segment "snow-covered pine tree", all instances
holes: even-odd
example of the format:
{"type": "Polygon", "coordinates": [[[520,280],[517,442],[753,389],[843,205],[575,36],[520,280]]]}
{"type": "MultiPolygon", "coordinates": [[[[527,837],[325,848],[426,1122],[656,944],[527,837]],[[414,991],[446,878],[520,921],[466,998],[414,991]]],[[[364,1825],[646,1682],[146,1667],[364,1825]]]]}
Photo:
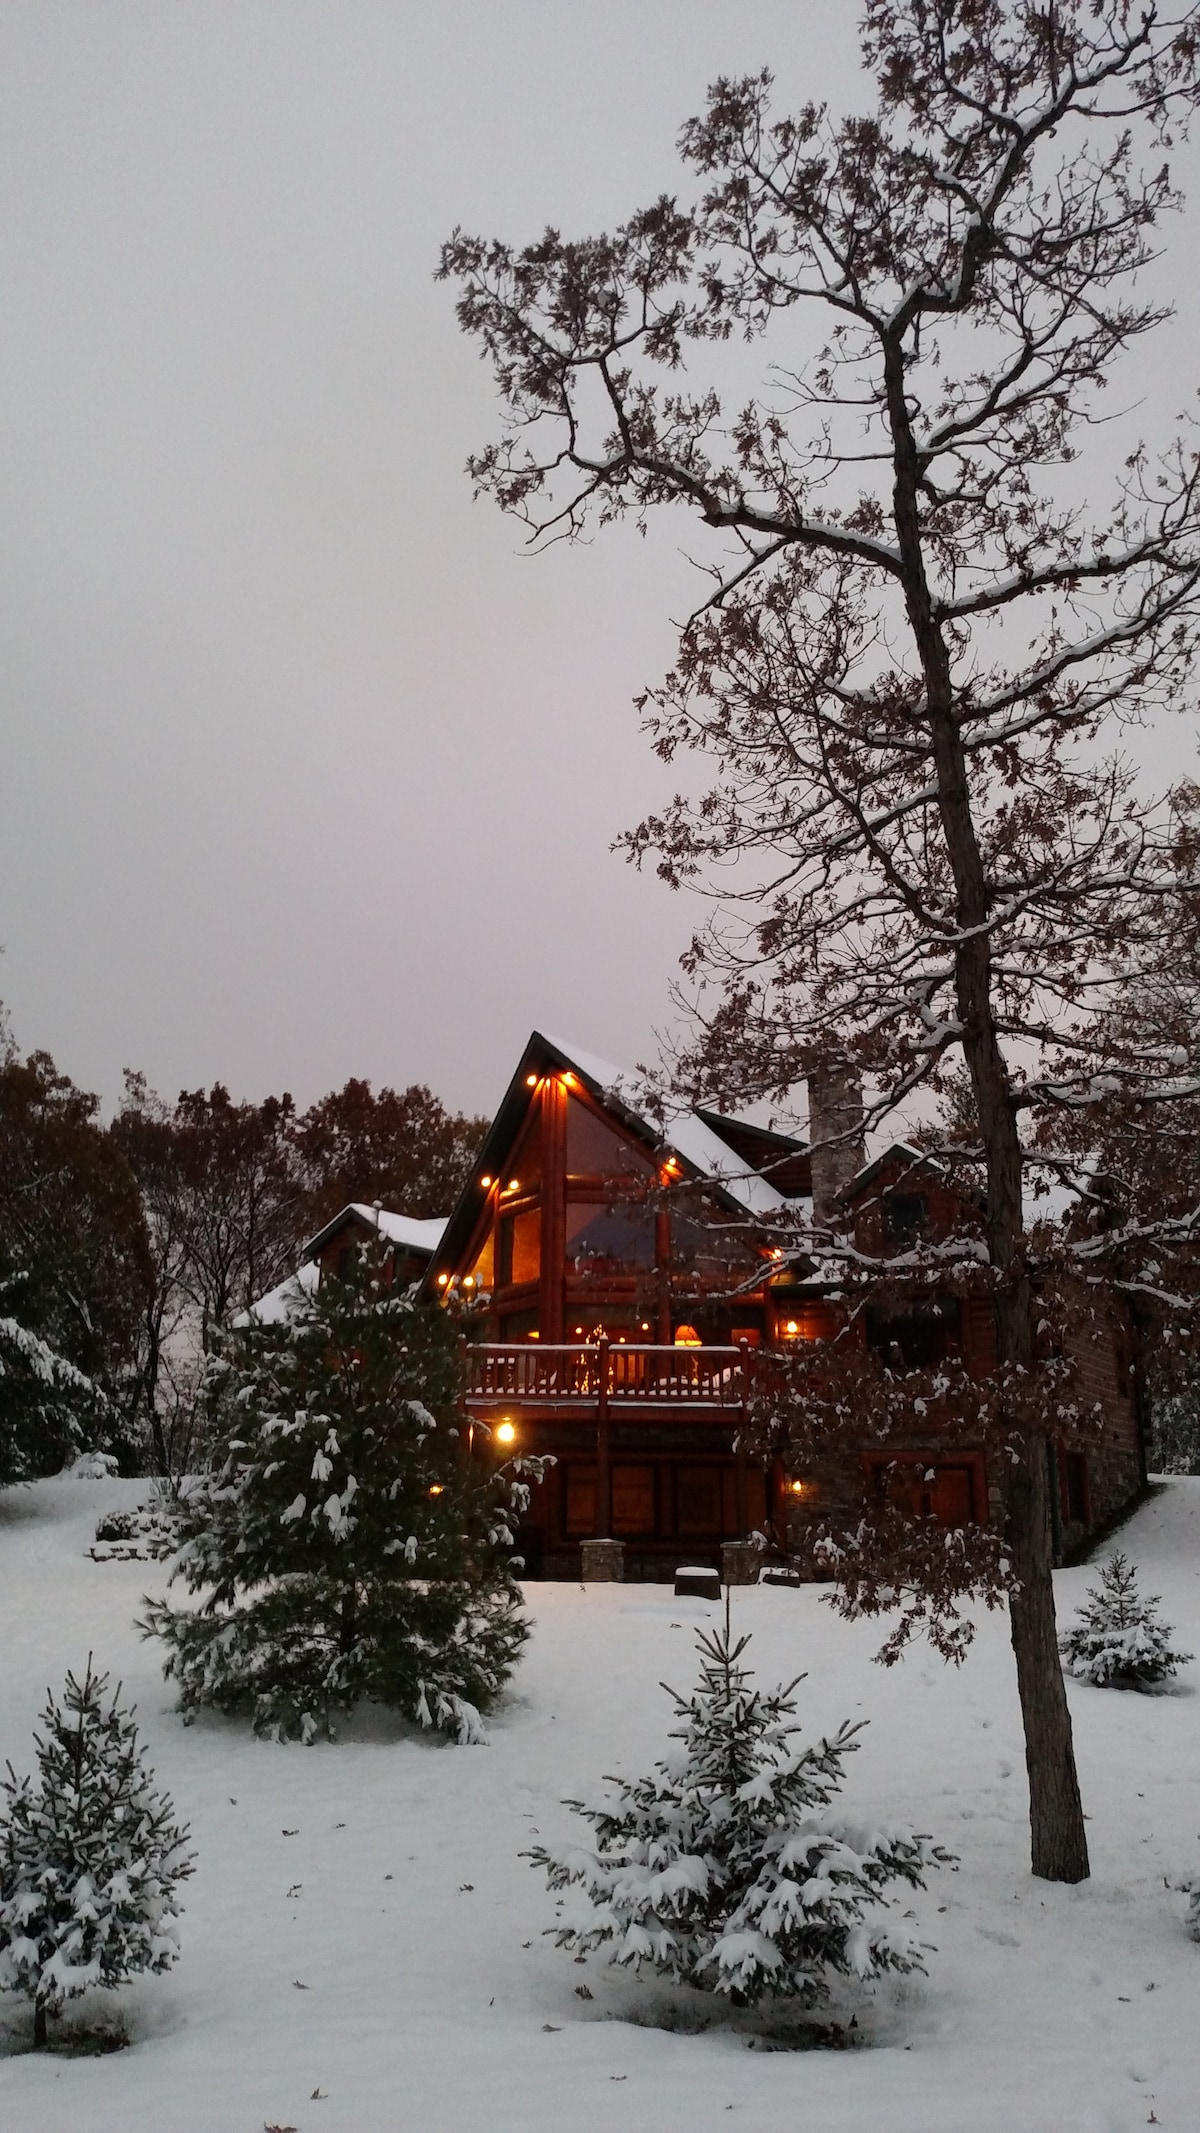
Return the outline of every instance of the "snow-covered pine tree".
{"type": "Polygon", "coordinates": [[[551,1889],[581,1889],[586,1904],[556,1928],[557,1945],[586,1952],[607,1946],[610,1960],[730,1996],[736,2005],[786,1997],[807,2009],[827,1997],[832,1973],[870,1981],[885,1972],[923,1970],[923,1946],[908,1929],[877,1916],[889,1881],[921,1887],[927,1867],[951,1856],[921,1836],[894,1824],[858,1825],[829,1811],[843,1782],[843,1758],[857,1747],[863,1722],[843,1724],[834,1738],[799,1751],[794,1746],[795,1682],[771,1692],[756,1691],[741,1660],[750,1638],[732,1639],[727,1612],[725,1629],[698,1635],[701,1681],[686,1699],[671,1691],[681,1723],[671,1736],[681,1746],[649,1775],[632,1783],[610,1777],[617,1800],[603,1809],[567,1802],[595,1826],[595,1848],[534,1849],[528,1856],[546,1870],[551,1889]]]}
{"type": "Polygon", "coordinates": [[[119,1688],[107,1702],[108,1676],[94,1673],[90,1654],[82,1683],[69,1673],[61,1705],[48,1690],[41,1731],[34,1739],[41,1784],[8,1770],[0,1829],[0,1988],[23,1992],[34,2003],[35,2047],[47,2043],[47,2017],[90,1986],[116,1986],[138,1973],[164,1971],[177,1959],[177,1885],[195,1869],[187,1827],[176,1823],[171,1799],[155,1791],[131,1712],[119,1706],[119,1688]]]}
{"type": "Polygon", "coordinates": [[[1141,1598],[1136,1586],[1136,1570],[1118,1550],[1101,1569],[1099,1585],[1090,1588],[1074,1623],[1060,1636],[1059,1643],[1066,1670],[1076,1678],[1102,1687],[1143,1688],[1164,1680],[1194,1656],[1171,1649],[1172,1628],[1158,1619],[1158,1597],[1141,1598]]]}
{"type": "Polygon", "coordinates": [[[537,1463],[466,1457],[458,1336],[444,1313],[393,1290],[382,1258],[366,1254],[342,1280],[325,1277],[285,1325],[251,1325],[228,1337],[217,1391],[218,1471],[183,1506],[184,1543],[174,1573],[206,1601],[199,1610],[149,1602],[142,1626],[170,1647],[164,1670],[178,1679],[185,1717],[203,1706],[251,1709],[256,1730],[279,1737],[329,1735],[333,1713],[367,1697],[465,1741],[483,1738],[480,1715],[501,1690],[528,1633],[512,1557],[514,1516],[528,1501],[524,1474],[537,1463]]]}

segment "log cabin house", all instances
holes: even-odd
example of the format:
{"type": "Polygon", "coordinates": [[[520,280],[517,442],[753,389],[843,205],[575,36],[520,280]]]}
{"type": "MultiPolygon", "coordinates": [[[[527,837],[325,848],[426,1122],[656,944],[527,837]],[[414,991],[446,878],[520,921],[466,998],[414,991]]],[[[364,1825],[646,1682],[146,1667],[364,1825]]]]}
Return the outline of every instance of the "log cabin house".
{"type": "MultiPolygon", "coordinates": [[[[744,1438],[745,1407],[761,1352],[831,1336],[841,1322],[834,1286],[789,1271],[777,1242],[798,1202],[841,1203],[861,1247],[887,1256],[918,1234],[933,1242],[959,1227],[964,1203],[935,1157],[900,1144],[864,1164],[859,1094],[845,1078],[809,1092],[812,1145],[702,1109],[658,1125],[634,1086],[604,1062],[536,1032],[530,1038],[467,1185],[426,1260],[420,1292],[459,1311],[467,1335],[467,1412],[498,1449],[554,1455],[519,1537],[530,1576],[615,1575],[668,1578],[681,1562],[736,1564],[738,1543],[757,1530],[802,1555],[806,1527],[829,1512],[851,1516],[886,1467],[888,1488],[946,1526],[1001,1517],[1000,1479],[983,1448],[945,1450],[916,1434],[879,1451],[796,1475],[751,1459],[744,1438]]],[[[1078,1361],[1103,1418],[1094,1447],[1059,1452],[1054,1503],[1060,1553],[1077,1546],[1134,1500],[1145,1483],[1144,1441],[1131,1331],[1114,1296],[1099,1340],[1093,1334],[1078,1361]]],[[[860,1338],[917,1366],[955,1350],[971,1372],[985,1373],[994,1353],[987,1301],[937,1299],[910,1310],[862,1314],[860,1338]]]]}

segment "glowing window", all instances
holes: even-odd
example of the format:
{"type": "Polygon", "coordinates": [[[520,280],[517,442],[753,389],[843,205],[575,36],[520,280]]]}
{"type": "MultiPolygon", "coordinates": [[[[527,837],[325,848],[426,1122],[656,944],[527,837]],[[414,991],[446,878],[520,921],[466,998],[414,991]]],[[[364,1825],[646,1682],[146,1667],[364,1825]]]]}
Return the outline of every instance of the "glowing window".
{"type": "Polygon", "coordinates": [[[498,1280],[501,1286],[517,1285],[536,1282],[540,1275],[540,1238],[541,1218],[540,1209],[534,1209],[502,1218],[498,1230],[499,1252],[498,1280]]]}

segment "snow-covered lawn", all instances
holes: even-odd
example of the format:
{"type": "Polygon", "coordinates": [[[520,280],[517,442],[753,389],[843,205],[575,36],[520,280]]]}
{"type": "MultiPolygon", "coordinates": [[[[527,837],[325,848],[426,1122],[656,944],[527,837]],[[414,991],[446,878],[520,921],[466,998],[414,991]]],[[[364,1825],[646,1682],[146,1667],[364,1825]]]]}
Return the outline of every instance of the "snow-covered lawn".
{"type": "MultiPolygon", "coordinates": [[[[160,1565],[91,1561],[85,1553],[99,1509],[138,1497],[136,1485],[62,1480],[0,1495],[0,1757],[26,1769],[43,1692],[93,1652],[134,1701],[154,1769],[193,1828],[200,1866],[186,1891],[179,1967],[118,1996],[133,2046],[106,2058],[0,2056],[0,2126],[27,2133],[260,2133],[265,2123],[311,2133],[709,2133],[732,2126],[746,2133],[1119,2133],[1151,2123],[1188,2130],[1200,2123],[1200,1949],[1183,1931],[1184,1899],[1168,1886],[1200,1871],[1200,1665],[1154,1697],[1070,1686],[1094,1878],[1074,1891],[1029,1878],[1023,1757],[1005,1621],[985,1617],[972,1655],[958,1673],[918,1650],[890,1673],[870,1664],[880,1631],[838,1623],[812,1590],[735,1593],[736,1618],[755,1633],[750,1659],[764,1681],[808,1670],[799,1708],[807,1732],[864,1714],[872,1720],[843,1796],[851,1810],[910,1819],[961,1855],[961,1869],[935,1875],[915,1908],[930,1941],[929,1976],[880,1989],[859,2008],[860,2049],[766,2052],[728,2023],[691,2035],[643,2025],[672,1995],[560,1954],[542,1934],[555,1915],[543,1881],[519,1855],[535,1835],[556,1840],[573,1828],[560,1796],[598,1793],[603,1771],[638,1772],[661,1754],[671,1710],[659,1678],[686,1687],[696,1670],[691,1632],[712,1610],[658,1588],[531,1587],[535,1634],[486,1749],[438,1745],[376,1721],[333,1745],[274,1747],[223,1721],[181,1727],[154,1651],[132,1629],[141,1593],[162,1587],[160,1565]]],[[[1170,1482],[1120,1537],[1185,1648],[1200,1651],[1200,1482],[1170,1482]]],[[[0,2037],[10,2044],[30,2023],[26,2005],[0,1999],[0,2037]]],[[[1060,1612],[1069,1614],[1094,1571],[1060,1574],[1060,1612]]]]}

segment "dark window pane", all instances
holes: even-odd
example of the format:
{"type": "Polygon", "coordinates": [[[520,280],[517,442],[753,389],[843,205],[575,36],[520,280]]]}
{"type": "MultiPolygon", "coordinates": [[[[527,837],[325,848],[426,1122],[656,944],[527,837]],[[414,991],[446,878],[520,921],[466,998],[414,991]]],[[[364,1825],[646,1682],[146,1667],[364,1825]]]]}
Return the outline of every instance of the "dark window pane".
{"type": "Polygon", "coordinates": [[[655,1263],[655,1221],[652,1209],[633,1206],[608,1206],[600,1203],[568,1202],[566,1210],[566,1261],[569,1269],[582,1275],[652,1267],[655,1263]]]}
{"type": "Polygon", "coordinates": [[[759,1264],[756,1252],[746,1238],[743,1226],[731,1220],[729,1214],[700,1203],[684,1209],[676,1200],[671,1209],[671,1244],[672,1266],[678,1272],[687,1272],[701,1280],[722,1283],[739,1281],[759,1264]]]}
{"type": "Polygon", "coordinates": [[[952,1338],[957,1342],[961,1320],[961,1308],[957,1298],[945,1298],[935,1306],[902,1311],[892,1311],[869,1306],[866,1317],[867,1346],[879,1352],[887,1367],[914,1370],[932,1367],[944,1359],[952,1338]]]}
{"type": "Polygon", "coordinates": [[[928,1212],[927,1200],[923,1194],[911,1193],[893,1193],[886,1196],[884,1203],[884,1233],[889,1242],[905,1244],[917,1242],[925,1230],[928,1212]]]}
{"type": "Polygon", "coordinates": [[[499,1332],[501,1341],[508,1343],[527,1340],[538,1332],[539,1314],[536,1308],[505,1313],[500,1320],[499,1332]]]}
{"type": "Polygon", "coordinates": [[[586,1177],[623,1178],[642,1177],[653,1168],[652,1158],[635,1147],[615,1130],[593,1109],[576,1098],[568,1097],[566,1130],[567,1175],[586,1177]]]}

